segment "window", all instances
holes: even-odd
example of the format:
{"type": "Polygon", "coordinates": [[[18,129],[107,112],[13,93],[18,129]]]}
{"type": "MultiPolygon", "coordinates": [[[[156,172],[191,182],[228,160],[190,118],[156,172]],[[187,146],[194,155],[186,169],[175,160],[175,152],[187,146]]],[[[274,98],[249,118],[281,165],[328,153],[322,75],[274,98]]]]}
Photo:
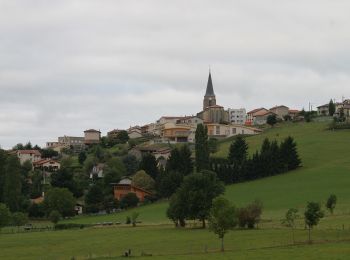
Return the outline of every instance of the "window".
{"type": "Polygon", "coordinates": [[[216,126],[216,135],[220,135],[220,126],[216,126]]]}
{"type": "Polygon", "coordinates": [[[232,128],[232,134],[236,134],[236,128],[232,128]]]}

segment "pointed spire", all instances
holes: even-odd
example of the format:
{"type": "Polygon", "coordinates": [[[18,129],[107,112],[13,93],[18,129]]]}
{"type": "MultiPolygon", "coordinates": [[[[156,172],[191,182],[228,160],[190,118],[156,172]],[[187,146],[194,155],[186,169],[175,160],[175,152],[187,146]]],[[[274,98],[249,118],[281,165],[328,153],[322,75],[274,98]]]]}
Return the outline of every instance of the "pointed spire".
{"type": "Polygon", "coordinates": [[[210,67],[209,70],[209,74],[208,81],[207,85],[206,92],[205,96],[215,96],[214,92],[213,87],[212,81],[210,67]]]}

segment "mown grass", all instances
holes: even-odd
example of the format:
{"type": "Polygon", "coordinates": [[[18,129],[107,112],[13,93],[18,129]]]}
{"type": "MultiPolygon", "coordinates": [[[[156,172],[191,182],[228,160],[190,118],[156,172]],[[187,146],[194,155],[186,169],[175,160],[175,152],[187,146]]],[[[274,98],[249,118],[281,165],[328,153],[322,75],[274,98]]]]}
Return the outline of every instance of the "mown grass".
{"type": "MultiPolygon", "coordinates": [[[[229,256],[249,254],[253,257],[258,257],[262,250],[266,256],[272,256],[276,251],[283,255],[283,248],[300,255],[304,251],[308,251],[309,247],[299,246],[290,247],[293,243],[290,229],[235,230],[227,234],[225,242],[227,253],[223,254],[217,253],[221,243],[214,234],[202,229],[176,229],[171,226],[148,226],[146,227],[125,227],[91,228],[80,230],[43,232],[22,234],[4,235],[0,236],[1,249],[0,254],[0,259],[69,259],[73,256],[77,259],[85,259],[89,257],[116,257],[131,248],[133,256],[141,256],[142,252],[164,259],[188,259],[194,257],[199,258],[203,256],[218,259],[225,259],[229,256]]],[[[334,243],[334,248],[340,245],[333,242],[350,241],[350,230],[313,230],[312,237],[315,244],[330,242],[334,243]]],[[[307,239],[307,231],[299,228],[295,233],[296,243],[304,246],[307,239]]]]}

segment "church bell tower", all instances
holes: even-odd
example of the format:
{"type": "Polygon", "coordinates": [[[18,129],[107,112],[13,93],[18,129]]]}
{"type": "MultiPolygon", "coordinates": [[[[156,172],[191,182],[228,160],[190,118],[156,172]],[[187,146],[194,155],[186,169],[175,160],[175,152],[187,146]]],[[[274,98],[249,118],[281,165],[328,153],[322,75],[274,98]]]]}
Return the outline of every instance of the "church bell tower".
{"type": "Polygon", "coordinates": [[[208,107],[216,105],[216,97],[214,93],[212,81],[211,74],[210,70],[208,80],[206,91],[203,102],[203,110],[204,110],[208,107]]]}

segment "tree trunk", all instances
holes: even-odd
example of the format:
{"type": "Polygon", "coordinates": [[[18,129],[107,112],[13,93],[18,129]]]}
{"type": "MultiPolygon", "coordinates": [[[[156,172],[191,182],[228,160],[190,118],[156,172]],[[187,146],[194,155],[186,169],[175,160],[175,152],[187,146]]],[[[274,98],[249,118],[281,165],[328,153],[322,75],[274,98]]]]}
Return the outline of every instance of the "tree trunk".
{"type": "Polygon", "coordinates": [[[293,246],[295,243],[294,230],[293,226],[292,228],[292,234],[293,246]]]}
{"type": "Polygon", "coordinates": [[[309,227],[309,233],[308,231],[309,240],[309,244],[311,244],[311,227],[309,227]]]}
{"type": "Polygon", "coordinates": [[[222,237],[221,240],[221,252],[224,252],[224,237],[222,237]]]}
{"type": "Polygon", "coordinates": [[[206,228],[206,224],[205,219],[202,219],[202,228],[205,229],[206,228]]]}

